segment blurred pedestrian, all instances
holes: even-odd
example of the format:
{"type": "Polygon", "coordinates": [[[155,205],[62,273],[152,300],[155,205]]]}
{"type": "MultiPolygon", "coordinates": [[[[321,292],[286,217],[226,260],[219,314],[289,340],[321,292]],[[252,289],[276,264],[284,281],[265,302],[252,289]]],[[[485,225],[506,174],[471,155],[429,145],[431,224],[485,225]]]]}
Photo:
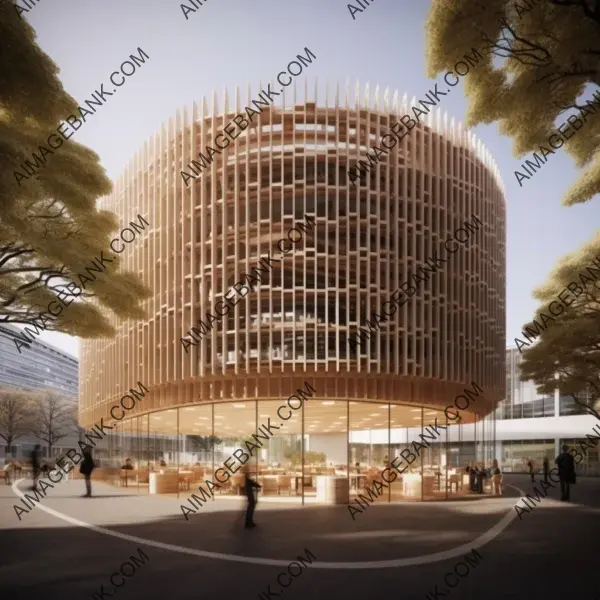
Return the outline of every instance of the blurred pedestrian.
{"type": "Polygon", "coordinates": [[[83,450],[83,459],[81,463],[80,469],[80,473],[84,475],[86,488],[86,493],[83,497],[92,497],[91,484],[91,474],[95,467],[95,464],[92,455],[91,449],[87,448],[89,449],[83,450]]]}
{"type": "Polygon", "coordinates": [[[244,467],[244,488],[248,503],[245,516],[245,528],[252,528],[256,526],[253,519],[254,512],[257,502],[257,492],[254,490],[260,490],[262,486],[249,477],[249,469],[246,464],[244,467]]]}
{"type": "Polygon", "coordinates": [[[549,460],[547,456],[545,456],[543,461],[543,465],[544,479],[545,483],[548,484],[549,466],[549,460]]]}
{"type": "Polygon", "coordinates": [[[475,475],[474,468],[472,464],[473,463],[469,463],[466,468],[466,473],[468,474],[469,480],[469,489],[470,491],[474,491],[474,479],[475,475]]]}
{"type": "Polygon", "coordinates": [[[569,446],[565,444],[562,447],[563,452],[556,458],[555,462],[558,467],[561,490],[561,501],[570,501],[570,485],[576,483],[575,464],[573,456],[568,452],[569,446]]]}
{"type": "Polygon", "coordinates": [[[485,481],[487,477],[487,472],[485,468],[484,464],[479,464],[478,467],[478,493],[482,494],[484,491],[485,481]]]}
{"type": "Polygon", "coordinates": [[[527,464],[527,465],[531,479],[532,484],[535,480],[534,479],[535,472],[533,463],[530,459],[527,464]]]}
{"type": "Polygon", "coordinates": [[[11,459],[6,459],[5,462],[4,468],[4,472],[5,484],[10,485],[11,485],[11,474],[14,469],[11,459]]]}
{"type": "Polygon", "coordinates": [[[499,467],[497,459],[494,458],[491,471],[493,494],[500,496],[503,492],[502,487],[502,476],[501,471],[499,467]]]}
{"type": "Polygon", "coordinates": [[[31,454],[33,484],[32,488],[34,491],[37,490],[38,483],[40,475],[41,467],[41,446],[38,444],[36,444],[31,454]]]}

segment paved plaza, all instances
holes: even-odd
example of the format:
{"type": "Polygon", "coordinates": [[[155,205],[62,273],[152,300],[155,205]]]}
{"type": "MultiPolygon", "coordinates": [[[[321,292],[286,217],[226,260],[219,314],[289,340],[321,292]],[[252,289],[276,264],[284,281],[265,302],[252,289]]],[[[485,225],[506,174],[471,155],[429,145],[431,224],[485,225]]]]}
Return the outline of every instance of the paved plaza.
{"type": "MultiPolygon", "coordinates": [[[[119,596],[122,600],[142,598],[196,599],[201,598],[275,598],[279,586],[273,584],[271,597],[265,591],[298,555],[306,556],[305,548],[316,557],[285,590],[285,600],[305,598],[350,600],[368,598],[437,598],[433,591],[437,583],[438,598],[561,598],[594,599],[600,590],[596,541],[600,532],[600,479],[581,478],[572,490],[572,503],[560,503],[555,489],[521,520],[513,507],[523,492],[533,491],[528,476],[508,475],[505,497],[451,502],[413,503],[371,506],[353,522],[345,506],[304,506],[259,501],[255,519],[259,526],[251,531],[242,529],[242,500],[224,499],[209,502],[186,522],[179,507],[186,498],[142,495],[100,483],[94,485],[95,498],[82,499],[83,481],[61,483],[19,520],[12,505],[23,506],[14,486],[0,484],[0,590],[8,600],[42,597],[63,600],[119,596]],[[132,555],[137,556],[140,547],[149,559],[117,590],[108,584],[110,576],[132,555]],[[472,556],[471,548],[476,548],[482,559],[449,590],[443,579],[465,555],[472,556]],[[104,596],[98,594],[104,583],[104,596]]],[[[28,492],[31,481],[21,480],[18,493],[28,492]]]]}

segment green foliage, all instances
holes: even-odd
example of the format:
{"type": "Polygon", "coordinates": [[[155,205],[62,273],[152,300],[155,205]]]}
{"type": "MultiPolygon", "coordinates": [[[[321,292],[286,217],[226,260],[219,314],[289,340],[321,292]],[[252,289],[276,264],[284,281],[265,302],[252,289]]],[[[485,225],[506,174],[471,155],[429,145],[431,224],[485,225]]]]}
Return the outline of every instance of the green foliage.
{"type": "Polygon", "coordinates": [[[188,435],[187,438],[188,438],[189,450],[193,452],[199,452],[201,451],[208,452],[212,451],[213,447],[222,443],[222,439],[215,436],[208,436],[188,435]]]}
{"type": "MultiPolygon", "coordinates": [[[[71,281],[79,282],[77,276],[103,251],[107,255],[112,234],[119,226],[114,214],[96,208],[97,199],[111,192],[112,185],[94,152],[72,140],[64,141],[29,178],[18,183],[13,171],[25,172],[21,166],[25,160],[32,160],[32,152],[39,153],[39,147],[66,117],[75,111],[77,104],[65,91],[57,76],[58,68],[36,43],[34,30],[17,15],[11,2],[0,0],[0,174],[0,318],[0,322],[27,324],[41,312],[47,311],[48,304],[64,291],[63,285],[71,281]]],[[[141,318],[146,316],[139,303],[151,295],[134,273],[118,272],[118,259],[96,280],[87,284],[86,292],[52,321],[47,321],[47,328],[85,337],[114,335],[109,310],[119,317],[141,318]]]]}
{"type": "MultiPolygon", "coordinates": [[[[326,454],[321,452],[305,451],[304,454],[304,464],[325,464],[326,460],[326,454]]],[[[289,460],[293,464],[302,464],[302,454],[300,450],[287,450],[284,454],[285,458],[289,460]]]]}
{"type": "MultiPolygon", "coordinates": [[[[553,395],[556,384],[560,386],[561,394],[570,395],[591,414],[600,419],[600,277],[598,281],[587,282],[585,289],[561,315],[555,317],[537,339],[536,343],[523,351],[523,360],[521,364],[521,375],[523,379],[532,380],[537,384],[539,392],[553,395]],[[561,379],[557,382],[553,376],[557,371],[561,379]]],[[[552,273],[549,281],[535,291],[534,296],[540,303],[540,311],[548,312],[548,306],[567,285],[574,281],[581,285],[578,273],[591,274],[585,270],[600,256],[600,232],[581,249],[563,258],[552,273]]],[[[569,294],[567,301],[574,298],[569,294]]]]}
{"type": "Polygon", "coordinates": [[[52,391],[45,391],[34,398],[31,404],[31,424],[29,428],[30,432],[46,443],[51,455],[52,448],[58,441],[76,430],[77,422],[77,405],[74,401],[64,397],[52,391]]]}
{"type": "Polygon", "coordinates": [[[10,447],[14,441],[27,433],[32,425],[31,416],[32,409],[35,396],[30,391],[14,388],[5,387],[0,389],[0,436],[10,447]]]}
{"type": "MultiPolygon", "coordinates": [[[[434,0],[427,24],[429,74],[433,77],[442,71],[451,69],[472,47],[488,49],[483,60],[465,78],[465,89],[470,102],[467,126],[498,121],[501,133],[513,137],[516,156],[539,149],[540,144],[545,144],[557,121],[561,123],[566,120],[566,112],[580,115],[574,109],[582,103],[581,95],[590,83],[595,89],[600,82],[600,4],[596,2],[594,9],[584,0],[531,0],[527,3],[510,0],[434,0]]],[[[587,166],[587,170],[567,194],[564,204],[569,205],[586,201],[600,191],[600,115],[592,115],[581,131],[563,145],[580,167],[587,166]]]]}

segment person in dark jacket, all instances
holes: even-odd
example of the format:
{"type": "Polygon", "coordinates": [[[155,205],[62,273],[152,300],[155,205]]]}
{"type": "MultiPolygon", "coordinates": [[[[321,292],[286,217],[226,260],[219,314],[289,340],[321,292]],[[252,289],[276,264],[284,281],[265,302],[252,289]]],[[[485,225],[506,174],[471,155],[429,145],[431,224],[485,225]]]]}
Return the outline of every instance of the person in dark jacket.
{"type": "Polygon", "coordinates": [[[476,492],[477,493],[479,492],[480,478],[480,474],[479,467],[477,463],[475,463],[471,468],[470,476],[471,474],[472,476],[472,491],[476,492]]]}
{"type": "Polygon", "coordinates": [[[479,465],[478,466],[478,484],[477,489],[478,493],[482,494],[484,490],[485,480],[486,479],[488,475],[486,470],[483,464],[479,465]]]}
{"type": "Polygon", "coordinates": [[[471,491],[475,491],[475,470],[471,462],[466,468],[466,471],[469,477],[469,490],[471,491]]]}
{"type": "Polygon", "coordinates": [[[543,465],[544,479],[545,483],[548,484],[549,466],[549,460],[547,456],[545,456],[543,461],[543,465]]]}
{"type": "Polygon", "coordinates": [[[33,488],[34,492],[37,488],[41,470],[41,446],[37,443],[31,455],[32,466],[33,482],[32,490],[33,488]]]}
{"type": "Polygon", "coordinates": [[[128,470],[133,470],[134,468],[131,458],[127,458],[125,462],[121,467],[121,469],[128,470]]]}
{"type": "Polygon", "coordinates": [[[83,450],[83,459],[80,468],[80,472],[85,476],[86,493],[83,497],[92,497],[91,486],[91,474],[95,467],[95,464],[92,455],[91,449],[83,450]]]}
{"type": "Polygon", "coordinates": [[[252,528],[256,526],[253,520],[253,516],[257,500],[254,490],[262,489],[260,485],[250,478],[249,474],[249,470],[246,465],[244,468],[244,488],[248,503],[245,516],[245,528],[252,528]]]}
{"type": "Polygon", "coordinates": [[[569,446],[565,444],[562,447],[563,452],[556,458],[555,462],[558,468],[561,491],[561,501],[570,501],[570,484],[575,483],[575,462],[572,455],[568,453],[569,446]]]}
{"type": "Polygon", "coordinates": [[[531,482],[534,482],[534,474],[535,474],[533,462],[530,459],[527,464],[527,465],[531,479],[531,482]]]}

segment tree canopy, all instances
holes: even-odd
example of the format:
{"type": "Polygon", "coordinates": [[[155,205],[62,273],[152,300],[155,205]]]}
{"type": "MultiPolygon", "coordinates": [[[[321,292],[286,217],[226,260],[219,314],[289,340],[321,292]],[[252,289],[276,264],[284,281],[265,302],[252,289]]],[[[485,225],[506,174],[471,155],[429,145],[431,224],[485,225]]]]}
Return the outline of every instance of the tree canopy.
{"type": "MultiPolygon", "coordinates": [[[[514,139],[514,151],[517,156],[539,149],[540,145],[547,144],[558,116],[583,106],[583,96],[600,84],[600,2],[596,0],[461,0],[433,0],[426,27],[428,40],[427,55],[429,74],[433,77],[443,70],[450,70],[472,47],[489,50],[465,78],[465,90],[469,99],[468,126],[498,121],[501,133],[514,139]]],[[[571,186],[563,203],[569,205],[584,202],[600,191],[600,116],[591,116],[581,133],[572,136],[563,146],[573,156],[578,167],[587,167],[578,181],[571,186]]],[[[566,115],[559,122],[566,121],[566,115]]]]}
{"type": "Polygon", "coordinates": [[[0,388],[0,436],[6,443],[10,447],[19,438],[25,435],[30,429],[31,424],[30,413],[33,397],[31,393],[23,390],[12,388],[0,388]]]}
{"type": "Polygon", "coordinates": [[[536,382],[539,392],[551,394],[558,384],[562,394],[570,395],[587,413],[600,418],[600,275],[583,285],[582,280],[573,276],[576,272],[597,275],[594,269],[594,260],[598,264],[600,260],[597,250],[600,245],[600,232],[593,239],[579,250],[563,258],[553,271],[548,282],[535,290],[534,297],[541,303],[540,310],[548,312],[548,306],[569,283],[576,282],[581,289],[578,296],[574,297],[578,290],[572,286],[574,291],[567,299],[573,302],[543,330],[535,344],[525,350],[521,368],[522,378],[536,382]],[[556,382],[555,373],[561,378],[556,382]],[[591,273],[587,269],[592,264],[591,273]]]}
{"type": "Polygon", "coordinates": [[[39,439],[46,443],[51,457],[51,450],[58,441],[77,430],[77,406],[76,401],[70,400],[52,391],[47,391],[35,397],[31,404],[31,417],[32,421],[29,430],[39,439]]]}
{"type": "MultiPolygon", "coordinates": [[[[0,174],[0,318],[0,322],[28,324],[42,312],[46,312],[49,303],[60,293],[70,300],[75,296],[63,286],[77,277],[102,251],[106,254],[118,223],[114,214],[97,209],[96,200],[111,192],[112,185],[99,163],[98,154],[71,139],[66,140],[45,159],[37,172],[20,182],[13,172],[23,170],[22,164],[36,153],[65,118],[76,111],[77,103],[64,89],[59,79],[57,66],[37,45],[33,29],[19,17],[11,1],[0,0],[0,174]]],[[[105,336],[115,334],[107,314],[109,310],[120,317],[141,318],[145,315],[139,303],[150,294],[134,273],[118,272],[118,258],[115,266],[86,285],[85,292],[65,310],[46,324],[46,328],[84,337],[105,336]]]]}

